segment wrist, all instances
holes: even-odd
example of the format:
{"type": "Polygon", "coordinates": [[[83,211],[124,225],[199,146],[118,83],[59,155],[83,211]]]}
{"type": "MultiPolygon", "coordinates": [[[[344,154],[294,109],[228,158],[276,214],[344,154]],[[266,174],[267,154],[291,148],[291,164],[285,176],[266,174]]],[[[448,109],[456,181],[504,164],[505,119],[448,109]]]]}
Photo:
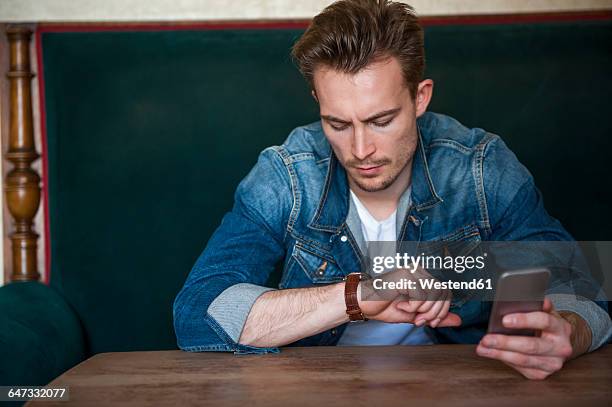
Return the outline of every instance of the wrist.
{"type": "Polygon", "coordinates": [[[346,276],[344,282],[345,286],[344,299],[345,297],[346,312],[350,321],[366,321],[367,319],[361,306],[361,283],[364,279],[364,274],[360,273],[351,273],[346,276]]]}
{"type": "Polygon", "coordinates": [[[587,352],[591,346],[592,338],[592,334],[590,328],[584,319],[575,312],[567,311],[558,311],[558,314],[567,322],[568,322],[571,328],[570,341],[572,348],[572,354],[569,358],[574,358],[587,352]]]}
{"type": "Polygon", "coordinates": [[[334,320],[335,326],[345,323],[349,321],[348,315],[346,313],[346,309],[344,297],[345,282],[338,282],[340,283],[333,284],[327,287],[330,289],[329,293],[331,297],[331,303],[333,310],[334,320]]]}

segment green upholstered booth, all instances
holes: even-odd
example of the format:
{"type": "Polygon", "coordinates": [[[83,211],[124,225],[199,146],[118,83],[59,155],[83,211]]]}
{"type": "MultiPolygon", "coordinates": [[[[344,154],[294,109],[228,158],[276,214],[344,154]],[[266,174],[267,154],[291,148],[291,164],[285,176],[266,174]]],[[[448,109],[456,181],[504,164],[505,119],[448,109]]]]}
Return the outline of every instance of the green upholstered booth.
{"type": "MultiPolygon", "coordinates": [[[[232,202],[233,191],[265,146],[282,143],[292,128],[316,120],[318,110],[288,53],[304,27],[263,26],[259,27],[104,27],[41,27],[40,32],[42,89],[44,96],[45,209],[49,219],[49,283],[12,283],[0,289],[0,384],[43,384],[93,353],[177,348],[172,323],[172,303],[191,267],[232,202]]],[[[501,24],[482,22],[426,25],[427,75],[436,81],[431,110],[452,115],[467,125],[481,127],[501,135],[534,175],[550,212],[564,223],[578,240],[605,240],[611,237],[612,193],[608,187],[612,126],[607,117],[610,111],[612,22],[602,19],[590,21],[548,21],[501,24]]]]}

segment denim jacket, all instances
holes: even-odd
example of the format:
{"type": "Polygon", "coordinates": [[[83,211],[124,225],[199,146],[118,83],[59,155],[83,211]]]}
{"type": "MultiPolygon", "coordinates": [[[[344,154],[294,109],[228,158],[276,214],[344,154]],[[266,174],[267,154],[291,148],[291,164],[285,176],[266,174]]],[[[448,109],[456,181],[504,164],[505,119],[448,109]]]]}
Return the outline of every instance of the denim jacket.
{"type": "MultiPolygon", "coordinates": [[[[254,353],[277,352],[278,348],[260,348],[239,344],[238,340],[251,307],[261,294],[272,289],[307,287],[340,282],[349,273],[362,270],[362,258],[355,232],[349,226],[350,195],[345,171],[333,153],[319,121],[293,130],[282,145],[267,148],[260,155],[257,163],[237,187],[233,209],[225,215],[192,270],[174,302],[174,323],[178,346],[186,351],[232,351],[236,353],[254,353]],[[278,264],[283,268],[278,287],[265,287],[278,264]]],[[[498,136],[477,128],[469,129],[448,116],[427,112],[417,120],[419,139],[413,162],[410,206],[398,209],[400,241],[443,242],[462,251],[480,241],[573,240],[563,226],[545,211],[541,196],[530,174],[498,136]]],[[[438,343],[476,343],[484,335],[491,308],[490,302],[453,298],[450,309],[462,318],[461,327],[428,329],[431,337],[438,343]]],[[[575,311],[587,321],[593,334],[592,350],[604,343],[612,330],[605,302],[575,301],[554,294],[551,298],[557,310],[575,311]]],[[[345,324],[291,344],[296,346],[335,345],[345,329],[345,324]]]]}

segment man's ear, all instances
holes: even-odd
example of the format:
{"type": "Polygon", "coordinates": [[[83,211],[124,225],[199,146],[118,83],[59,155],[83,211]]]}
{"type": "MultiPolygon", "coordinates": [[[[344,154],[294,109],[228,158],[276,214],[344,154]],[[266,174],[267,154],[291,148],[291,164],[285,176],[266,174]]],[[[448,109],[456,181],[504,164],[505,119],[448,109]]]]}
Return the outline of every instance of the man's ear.
{"type": "Polygon", "coordinates": [[[315,89],[311,90],[311,94],[313,98],[314,98],[317,103],[319,102],[317,97],[316,94],[315,90],[313,90],[315,89]]]}
{"type": "Polygon", "coordinates": [[[417,90],[415,102],[416,117],[420,117],[427,109],[432,97],[434,84],[433,80],[429,79],[425,79],[419,83],[417,90]]]}

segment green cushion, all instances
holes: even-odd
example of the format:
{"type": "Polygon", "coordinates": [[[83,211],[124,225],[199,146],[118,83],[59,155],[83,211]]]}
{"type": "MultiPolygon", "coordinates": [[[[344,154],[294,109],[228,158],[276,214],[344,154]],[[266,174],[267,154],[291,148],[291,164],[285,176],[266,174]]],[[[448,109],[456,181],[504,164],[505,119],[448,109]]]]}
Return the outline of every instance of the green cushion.
{"type": "Polygon", "coordinates": [[[0,385],[44,385],[85,358],[85,342],[81,325],[76,315],[55,289],[38,282],[24,282],[22,283],[11,283],[0,288],[0,385]]]}
{"type": "MultiPolygon", "coordinates": [[[[176,348],[172,324],[172,301],[206,242],[231,204],[234,189],[265,146],[281,143],[293,127],[317,120],[318,110],[302,78],[289,59],[289,48],[302,32],[298,30],[141,31],[42,33],[47,122],[51,247],[51,282],[78,314],[87,333],[88,345],[92,352],[176,348]]],[[[534,174],[553,216],[559,217],[579,239],[605,239],[612,228],[612,192],[600,185],[612,146],[612,121],[602,119],[611,93],[609,48],[612,23],[602,22],[452,26],[426,27],[427,73],[436,83],[431,110],[449,114],[470,126],[479,126],[502,135],[534,174]]]]}

